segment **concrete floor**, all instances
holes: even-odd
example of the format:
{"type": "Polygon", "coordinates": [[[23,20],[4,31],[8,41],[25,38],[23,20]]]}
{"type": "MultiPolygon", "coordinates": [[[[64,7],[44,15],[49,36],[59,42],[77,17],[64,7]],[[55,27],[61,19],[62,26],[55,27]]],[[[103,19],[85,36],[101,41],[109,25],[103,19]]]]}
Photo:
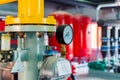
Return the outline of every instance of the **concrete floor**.
{"type": "Polygon", "coordinates": [[[80,76],[75,79],[77,80],[107,80],[105,79],[100,78],[88,77],[80,77],[80,76]]]}
{"type": "Polygon", "coordinates": [[[84,75],[80,76],[82,75],[75,75],[76,80],[120,80],[120,74],[111,73],[99,71],[94,71],[92,70],[88,73],[90,74],[84,75]]]}
{"type": "MultiPolygon", "coordinates": [[[[90,74],[82,75],[77,74],[79,75],[75,75],[75,80],[120,80],[120,74],[111,73],[107,72],[99,71],[90,70],[89,73],[90,74]]],[[[8,78],[3,80],[10,80],[12,79],[5,77],[8,78]]],[[[6,73],[5,75],[7,75],[6,73]]],[[[1,77],[0,79],[1,80],[1,77]]]]}

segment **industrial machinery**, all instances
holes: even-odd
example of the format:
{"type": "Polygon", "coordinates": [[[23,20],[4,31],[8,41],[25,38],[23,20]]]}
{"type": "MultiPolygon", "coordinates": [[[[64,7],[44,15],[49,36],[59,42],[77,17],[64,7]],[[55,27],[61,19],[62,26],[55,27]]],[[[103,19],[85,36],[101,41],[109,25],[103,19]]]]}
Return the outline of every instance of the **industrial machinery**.
{"type": "MultiPolygon", "coordinates": [[[[58,26],[64,24],[69,24],[73,27],[74,33],[74,38],[71,44],[65,46],[66,58],[67,59],[71,61],[72,59],[73,61],[75,57],[79,59],[78,60],[79,62],[81,58],[86,58],[87,61],[89,56],[90,56],[91,52],[91,40],[90,42],[91,38],[91,19],[87,16],[80,14],[82,15],[75,15],[75,16],[67,12],[63,11],[55,11],[57,12],[53,12],[53,13],[49,15],[53,15],[55,18],[57,22],[57,24],[58,26]]],[[[61,45],[57,42],[55,38],[55,33],[54,36],[50,38],[49,37],[50,44],[51,46],[55,46],[57,51],[61,52],[62,45],[61,45]]]]}
{"type": "Polygon", "coordinates": [[[86,59],[84,60],[88,62],[89,58],[89,57],[91,54],[91,27],[93,26],[90,25],[92,21],[91,21],[90,17],[86,16],[87,15],[78,14],[74,16],[73,23],[74,21],[73,26],[75,31],[74,40],[73,45],[74,43],[74,56],[79,58],[77,59],[80,61],[82,61],[82,59],[86,59]]]}
{"type": "MultiPolygon", "coordinates": [[[[73,50],[74,52],[73,48],[73,44],[74,38],[73,41],[68,45],[63,45],[59,44],[55,38],[56,38],[56,34],[53,35],[53,36],[49,38],[50,46],[52,46],[57,47],[54,49],[62,53],[62,55],[66,57],[67,60],[71,61],[74,57],[74,53],[73,50]]],[[[73,29],[73,19],[72,21],[73,17],[72,14],[69,13],[64,11],[57,11],[50,14],[50,15],[54,16],[56,20],[57,24],[57,26],[58,28],[60,24],[61,25],[67,24],[72,26],[73,29]]]]}
{"type": "Polygon", "coordinates": [[[6,18],[5,24],[6,22],[5,32],[7,32],[7,34],[2,34],[2,39],[1,50],[4,51],[8,51],[11,49],[10,45],[10,41],[12,38],[14,32],[15,35],[16,33],[18,38],[17,39],[18,41],[16,50],[12,50],[13,52],[13,53],[12,57],[8,57],[10,58],[12,63],[6,64],[10,61],[6,61],[3,63],[1,64],[7,65],[11,64],[11,67],[7,68],[6,68],[3,66],[1,66],[3,70],[6,70],[13,74],[12,78],[6,77],[7,76],[2,76],[2,80],[6,80],[5,78],[7,78],[7,80],[58,80],[64,80],[68,78],[71,74],[71,66],[68,60],[65,59],[60,57],[58,52],[58,55],[51,54],[53,55],[48,56],[47,53],[49,49],[49,43],[48,38],[50,34],[51,33],[55,33],[56,31],[57,41],[62,44],[70,44],[72,40],[73,36],[73,31],[71,26],[69,25],[60,25],[62,26],[56,29],[55,25],[56,23],[56,21],[53,16],[49,16],[46,18],[44,18],[44,0],[34,0],[34,3],[33,0],[18,0],[18,17],[8,16],[6,18]]]}
{"type": "MultiPolygon", "coordinates": [[[[97,51],[99,52],[96,53],[98,57],[97,61],[93,62],[91,62],[90,61],[89,66],[91,69],[100,70],[107,71],[118,72],[118,73],[120,72],[120,68],[119,55],[119,20],[115,19],[117,20],[106,20],[106,21],[99,18],[100,15],[99,14],[101,9],[104,8],[115,8],[119,6],[120,6],[118,1],[117,3],[116,1],[116,3],[110,4],[103,4],[98,6],[97,9],[97,14],[96,12],[97,16],[96,17],[98,21],[98,26],[100,27],[101,25],[102,29],[102,47],[100,47],[102,48],[98,47],[98,51],[100,48],[101,50],[101,52],[97,51]],[[102,51],[103,59],[104,60],[100,60],[99,55],[102,51]]],[[[119,15],[118,12],[117,15],[119,15]]]]}
{"type": "MultiPolygon", "coordinates": [[[[93,38],[92,41],[91,40],[92,36],[90,35],[95,33],[93,32],[98,30],[97,29],[96,24],[94,27],[93,24],[94,24],[88,16],[81,14],[79,14],[73,15],[68,12],[62,11],[57,11],[52,13],[49,15],[53,15],[55,18],[57,22],[58,27],[60,26],[58,25],[65,24],[70,24],[73,28],[74,34],[73,38],[74,36],[72,43],[68,45],[63,45],[59,44],[55,38],[56,38],[56,34],[55,34],[51,37],[49,38],[50,44],[49,42],[50,46],[54,46],[56,48],[53,50],[57,50],[58,52],[62,52],[63,54],[64,56],[65,54],[66,59],[70,61],[72,65],[72,74],[76,75],[77,74],[87,74],[89,69],[87,63],[90,59],[90,57],[92,53],[92,49],[91,44],[93,40],[93,43],[95,43],[96,38],[93,38]],[[84,69],[84,73],[83,71],[84,69]],[[92,29],[93,28],[95,29],[92,29]]],[[[97,47],[96,49],[96,44],[93,45],[95,45],[94,50],[95,55],[96,53],[95,54],[97,47]]]]}

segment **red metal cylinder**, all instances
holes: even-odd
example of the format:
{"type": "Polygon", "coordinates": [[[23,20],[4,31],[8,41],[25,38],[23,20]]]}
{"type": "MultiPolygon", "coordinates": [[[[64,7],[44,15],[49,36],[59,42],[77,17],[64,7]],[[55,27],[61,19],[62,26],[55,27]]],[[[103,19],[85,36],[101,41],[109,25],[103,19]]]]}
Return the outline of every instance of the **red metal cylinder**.
{"type": "Polygon", "coordinates": [[[74,25],[73,23],[74,29],[74,35],[75,33],[74,38],[74,43],[73,41],[74,45],[74,55],[76,58],[77,56],[79,60],[83,59],[83,58],[87,60],[90,59],[88,57],[90,56],[91,52],[91,35],[90,26],[91,20],[88,16],[82,15],[75,15],[74,18],[74,25]]]}
{"type": "MultiPolygon", "coordinates": [[[[49,15],[53,15],[55,18],[57,22],[57,26],[66,24],[70,24],[72,27],[73,25],[72,19],[73,17],[70,13],[61,11],[56,11],[58,12],[54,12],[51,14],[49,15]]],[[[72,44],[66,45],[66,59],[71,60],[73,59],[73,41],[70,43],[72,44]]],[[[61,46],[56,40],[55,33],[53,37],[49,39],[49,45],[51,46],[55,46],[57,51],[61,52],[61,46]]]]}
{"type": "Polygon", "coordinates": [[[2,33],[5,29],[5,20],[4,22],[1,18],[0,21],[0,30],[2,33]]]}

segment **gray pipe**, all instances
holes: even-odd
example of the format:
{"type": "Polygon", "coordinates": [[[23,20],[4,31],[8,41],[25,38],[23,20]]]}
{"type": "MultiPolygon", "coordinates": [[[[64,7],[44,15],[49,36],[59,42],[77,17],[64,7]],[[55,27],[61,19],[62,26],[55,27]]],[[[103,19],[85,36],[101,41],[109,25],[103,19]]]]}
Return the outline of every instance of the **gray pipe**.
{"type": "Polygon", "coordinates": [[[103,4],[99,5],[96,9],[97,10],[96,13],[96,21],[100,20],[99,19],[99,17],[100,9],[103,8],[115,7],[119,7],[120,5],[120,4],[114,3],[110,3],[112,4],[103,4]]]}
{"type": "Polygon", "coordinates": [[[17,12],[7,11],[0,11],[0,15],[6,15],[4,16],[8,15],[17,16],[17,12]]]}

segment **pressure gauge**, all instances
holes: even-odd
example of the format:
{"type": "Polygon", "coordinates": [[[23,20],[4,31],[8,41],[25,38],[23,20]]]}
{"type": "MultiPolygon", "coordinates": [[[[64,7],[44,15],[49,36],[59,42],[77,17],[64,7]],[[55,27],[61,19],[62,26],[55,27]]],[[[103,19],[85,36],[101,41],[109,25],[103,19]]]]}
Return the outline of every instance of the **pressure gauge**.
{"type": "Polygon", "coordinates": [[[58,43],[63,44],[70,44],[72,42],[73,36],[73,30],[71,26],[69,25],[62,25],[58,27],[56,33],[56,38],[58,42],[58,43]]]}

